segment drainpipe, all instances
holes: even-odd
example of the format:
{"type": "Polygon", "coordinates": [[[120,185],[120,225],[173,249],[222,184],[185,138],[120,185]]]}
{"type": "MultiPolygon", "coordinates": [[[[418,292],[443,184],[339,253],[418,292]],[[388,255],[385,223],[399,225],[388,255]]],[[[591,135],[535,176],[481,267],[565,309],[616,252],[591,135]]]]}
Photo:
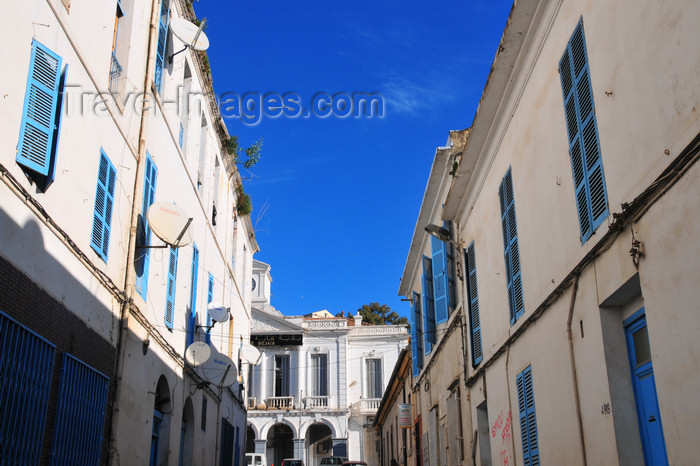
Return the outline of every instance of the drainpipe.
{"type": "Polygon", "coordinates": [[[572,320],[578,286],[579,275],[574,275],[573,281],[572,292],[567,322],[567,334],[571,366],[571,371],[574,393],[577,418],[579,430],[579,439],[583,457],[583,464],[587,464],[585,441],[582,419],[579,393],[577,373],[575,364],[573,340],[572,335],[572,320]]]}
{"type": "Polygon", "coordinates": [[[116,350],[117,356],[114,384],[111,398],[112,406],[112,416],[109,432],[108,463],[114,465],[120,462],[115,458],[116,446],[116,434],[119,410],[119,393],[123,374],[128,331],[129,311],[132,304],[135,286],[135,269],[133,265],[136,249],[136,240],[138,229],[139,201],[143,196],[143,181],[145,174],[146,133],[148,120],[147,116],[153,96],[149,93],[151,78],[154,72],[155,60],[155,40],[157,35],[159,8],[159,0],[152,0],[152,8],[148,39],[148,52],[143,89],[143,102],[141,110],[141,119],[139,131],[137,168],[132,199],[132,203],[127,260],[124,288],[127,298],[120,310],[120,320],[119,337],[116,350]]]}

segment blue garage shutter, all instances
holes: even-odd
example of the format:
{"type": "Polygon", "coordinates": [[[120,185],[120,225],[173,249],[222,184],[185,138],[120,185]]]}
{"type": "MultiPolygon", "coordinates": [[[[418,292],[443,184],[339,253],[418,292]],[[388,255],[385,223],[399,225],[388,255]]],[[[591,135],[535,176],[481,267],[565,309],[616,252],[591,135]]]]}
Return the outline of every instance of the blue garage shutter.
{"type": "Polygon", "coordinates": [[[99,166],[97,180],[97,185],[94,210],[91,246],[102,259],[107,262],[112,213],[114,201],[114,194],[116,179],[116,172],[115,168],[103,150],[101,148],[99,166]]]}
{"type": "Polygon", "coordinates": [[[50,390],[52,371],[55,355],[55,346],[0,311],[0,379],[0,465],[39,464],[50,390]]]}
{"type": "Polygon", "coordinates": [[[158,41],[156,55],[155,83],[157,91],[161,93],[163,68],[165,63],[165,58],[167,47],[168,30],[170,13],[170,0],[162,0],[160,14],[158,34],[158,41]]]}
{"type": "MultiPolygon", "coordinates": [[[[142,210],[140,218],[137,244],[141,244],[146,246],[150,246],[151,236],[151,230],[146,217],[149,207],[153,204],[155,197],[157,174],[157,168],[150,155],[147,151],[144,181],[144,186],[142,210]]],[[[145,300],[147,293],[148,276],[150,257],[150,249],[146,248],[138,248],[136,262],[136,289],[145,300]]]]}
{"type": "Polygon", "coordinates": [[[198,262],[199,252],[195,244],[193,244],[192,266],[190,292],[190,307],[188,316],[186,316],[187,320],[187,327],[186,346],[190,345],[194,342],[194,338],[196,325],[196,305],[197,293],[198,271],[198,262]]]}
{"type": "Polygon", "coordinates": [[[559,70],[563,94],[570,153],[582,244],[586,241],[608,216],[608,204],[601,155],[586,46],[582,19],[578,24],[559,63],[559,70]]]}
{"type": "Polygon", "coordinates": [[[109,378],[66,352],[64,358],[59,388],[53,441],[51,451],[51,465],[94,465],[99,463],[102,444],[109,378]]]}
{"type": "Polygon", "coordinates": [[[523,459],[524,465],[531,466],[536,466],[540,464],[540,458],[538,444],[535,405],[533,384],[531,366],[528,367],[516,376],[516,382],[518,397],[521,435],[523,452],[523,459]]]}
{"type": "Polygon", "coordinates": [[[50,176],[54,159],[54,153],[60,115],[58,111],[59,105],[61,85],[60,80],[62,58],[37,41],[33,40],[31,56],[17,151],[16,162],[30,170],[44,176],[50,176]]]}
{"type": "Polygon", "coordinates": [[[468,247],[465,253],[465,258],[467,273],[467,287],[469,311],[469,324],[471,335],[471,341],[472,365],[476,366],[483,360],[482,340],[480,324],[479,307],[475,255],[475,245],[473,241],[468,247]]]}
{"type": "MultiPolygon", "coordinates": [[[[208,293],[207,304],[211,303],[213,299],[213,295],[214,279],[212,274],[209,274],[208,285],[208,293]]],[[[207,310],[207,324],[206,322],[207,328],[205,336],[205,340],[207,343],[211,343],[211,330],[212,320],[207,310]]]]}
{"type": "Polygon", "coordinates": [[[429,354],[432,350],[432,346],[436,340],[435,329],[436,325],[433,287],[432,264],[432,260],[424,255],[423,260],[423,274],[422,278],[423,284],[423,314],[424,332],[423,336],[424,346],[424,354],[429,354]]]}
{"type": "Polygon", "coordinates": [[[178,248],[170,248],[170,254],[167,283],[166,306],[164,319],[166,327],[172,330],[173,328],[175,301],[176,279],[177,274],[178,248]]]}
{"type": "Polygon", "coordinates": [[[510,322],[512,326],[516,321],[524,312],[524,302],[522,284],[518,240],[511,170],[509,169],[504,177],[499,189],[499,193],[501,213],[502,229],[504,244],[504,254],[506,269],[506,273],[510,315],[510,322]]]}

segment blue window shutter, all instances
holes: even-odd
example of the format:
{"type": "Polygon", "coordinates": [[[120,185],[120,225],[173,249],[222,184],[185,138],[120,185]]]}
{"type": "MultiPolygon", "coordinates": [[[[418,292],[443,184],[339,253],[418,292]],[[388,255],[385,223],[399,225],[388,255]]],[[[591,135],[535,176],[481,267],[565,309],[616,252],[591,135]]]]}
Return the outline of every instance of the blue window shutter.
{"type": "Polygon", "coordinates": [[[420,370],[418,366],[418,349],[417,340],[418,336],[417,333],[416,320],[417,322],[416,307],[417,303],[415,303],[415,297],[411,304],[410,309],[411,350],[412,362],[413,378],[419,375],[420,370]]]}
{"type": "Polygon", "coordinates": [[[471,335],[471,341],[472,365],[476,366],[482,361],[483,357],[482,340],[480,324],[479,307],[475,255],[475,246],[473,241],[468,247],[465,253],[465,259],[467,271],[467,287],[469,310],[469,323],[471,335]]]}
{"type": "Polygon", "coordinates": [[[578,24],[559,63],[559,70],[564,101],[564,105],[577,208],[579,219],[582,244],[586,241],[608,216],[608,205],[597,126],[582,19],[578,24]]]}
{"type": "MultiPolygon", "coordinates": [[[[144,185],[142,211],[140,220],[139,233],[140,238],[138,242],[146,246],[150,246],[151,236],[151,231],[146,218],[149,207],[153,204],[155,197],[157,174],[157,168],[149,152],[147,152],[144,181],[144,185]]],[[[146,248],[139,248],[137,251],[137,265],[136,270],[137,274],[136,283],[136,289],[145,300],[147,293],[148,275],[150,259],[150,249],[146,248]]]]}
{"type": "Polygon", "coordinates": [[[531,366],[528,367],[516,376],[516,383],[518,395],[520,424],[524,465],[530,465],[534,466],[540,464],[540,458],[538,444],[535,403],[531,366]]]}
{"type": "Polygon", "coordinates": [[[109,379],[103,374],[65,352],[58,393],[54,434],[50,456],[52,465],[83,464],[99,464],[102,443],[109,379]]]}
{"type": "Polygon", "coordinates": [[[447,266],[447,256],[444,242],[432,236],[431,237],[432,268],[435,314],[436,324],[447,322],[449,315],[448,310],[449,304],[447,266]]]}
{"type": "MultiPolygon", "coordinates": [[[[207,304],[211,303],[213,299],[214,278],[212,274],[209,274],[208,285],[208,293],[207,304]]],[[[212,321],[211,317],[207,311],[207,324],[206,322],[207,328],[205,339],[206,343],[211,343],[211,329],[212,321]]]]}
{"type": "Polygon", "coordinates": [[[501,216],[502,230],[504,242],[504,256],[506,268],[506,276],[509,302],[510,320],[512,326],[524,312],[524,303],[517,231],[514,197],[511,171],[509,168],[499,188],[499,195],[501,210],[501,216]]]}
{"type": "Polygon", "coordinates": [[[174,321],[175,298],[176,282],[177,270],[178,252],[178,248],[170,248],[170,255],[168,272],[165,316],[164,320],[166,327],[172,330],[174,321]]]}
{"type": "Polygon", "coordinates": [[[57,109],[59,105],[60,77],[61,73],[62,58],[35,40],[32,43],[32,49],[19,138],[16,161],[26,168],[44,176],[49,176],[52,166],[54,145],[57,128],[57,109]]]}
{"type": "Polygon", "coordinates": [[[161,93],[163,68],[165,63],[165,58],[167,47],[168,30],[170,13],[170,0],[162,0],[161,5],[159,25],[158,36],[158,41],[156,55],[155,84],[156,88],[159,93],[161,93]]]}
{"type": "Polygon", "coordinates": [[[179,128],[179,146],[182,150],[184,138],[184,129],[182,123],[180,123],[179,128]]]}
{"type": "Polygon", "coordinates": [[[92,233],[91,246],[100,257],[106,262],[108,257],[108,252],[112,213],[114,201],[114,194],[116,179],[116,170],[104,151],[101,148],[97,180],[97,186],[96,191],[92,233]]]}
{"type": "Polygon", "coordinates": [[[199,252],[195,244],[193,244],[192,266],[190,292],[190,307],[189,314],[187,317],[187,327],[186,346],[190,345],[194,342],[194,338],[196,323],[196,303],[197,293],[198,271],[198,262],[199,252]]]}
{"type": "Polygon", "coordinates": [[[54,345],[0,311],[0,379],[1,389],[0,394],[0,464],[39,464],[46,417],[48,409],[52,372],[56,350],[54,345]]]}
{"type": "Polygon", "coordinates": [[[423,302],[424,332],[423,336],[424,344],[424,354],[429,354],[432,350],[432,346],[435,342],[435,328],[436,324],[435,317],[435,313],[432,270],[432,260],[424,255],[423,260],[423,274],[422,278],[423,284],[423,302]]]}
{"type": "Polygon", "coordinates": [[[423,368],[423,334],[424,336],[423,327],[423,322],[422,305],[421,294],[413,292],[413,302],[415,307],[416,317],[416,345],[417,349],[416,352],[417,359],[417,363],[419,370],[423,368]]]}

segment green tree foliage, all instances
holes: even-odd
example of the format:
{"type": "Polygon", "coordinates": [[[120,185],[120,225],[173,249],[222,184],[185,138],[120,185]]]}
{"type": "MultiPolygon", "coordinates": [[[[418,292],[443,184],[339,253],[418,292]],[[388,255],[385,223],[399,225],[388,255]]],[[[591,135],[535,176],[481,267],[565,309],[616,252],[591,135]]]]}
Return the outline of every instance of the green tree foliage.
{"type": "MultiPolygon", "coordinates": [[[[392,311],[388,305],[380,304],[375,302],[368,305],[364,305],[357,310],[360,314],[362,316],[363,322],[371,325],[408,325],[409,323],[408,319],[403,316],[399,316],[396,312],[392,311]]],[[[352,314],[348,317],[352,318],[352,314]]]]}

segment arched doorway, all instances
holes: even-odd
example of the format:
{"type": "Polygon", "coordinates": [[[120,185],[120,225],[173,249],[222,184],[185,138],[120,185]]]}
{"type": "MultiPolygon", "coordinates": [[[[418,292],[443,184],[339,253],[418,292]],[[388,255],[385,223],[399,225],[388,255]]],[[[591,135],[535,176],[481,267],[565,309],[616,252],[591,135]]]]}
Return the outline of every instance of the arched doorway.
{"type": "Polygon", "coordinates": [[[293,441],[293,433],[291,428],[284,424],[276,424],[270,428],[267,437],[267,455],[268,465],[280,465],[285,458],[292,458],[294,454],[293,441]]]}
{"type": "Polygon", "coordinates": [[[194,432],[194,413],[193,404],[189,396],[184,403],[183,414],[181,425],[180,441],[179,460],[178,464],[181,466],[192,464],[193,454],[194,432]]]}
{"type": "Polygon", "coordinates": [[[319,464],[322,458],[332,456],[333,452],[332,445],[332,431],[328,426],[322,423],[314,423],[307,429],[306,435],[307,464],[312,465],[319,464]]]}
{"type": "Polygon", "coordinates": [[[150,457],[150,466],[156,466],[168,464],[169,439],[171,404],[169,385],[165,376],[160,375],[156,389],[152,425],[152,433],[150,457]]]}
{"type": "Polygon", "coordinates": [[[246,436],[246,447],[245,452],[248,453],[255,453],[255,433],[251,425],[249,424],[247,425],[246,436]]]}

